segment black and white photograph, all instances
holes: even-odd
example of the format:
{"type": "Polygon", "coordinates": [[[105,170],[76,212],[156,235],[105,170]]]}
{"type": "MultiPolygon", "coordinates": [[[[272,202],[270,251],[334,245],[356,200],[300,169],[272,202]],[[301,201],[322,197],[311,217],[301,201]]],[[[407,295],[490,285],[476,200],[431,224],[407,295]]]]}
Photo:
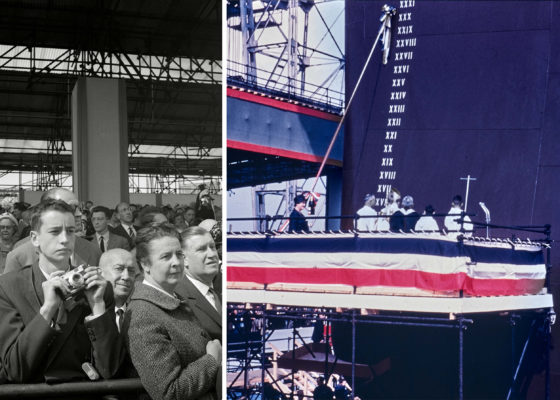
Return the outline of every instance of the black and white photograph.
{"type": "Polygon", "coordinates": [[[159,1],[108,0],[0,1],[0,398],[52,399],[195,399],[216,400],[222,398],[222,179],[222,1],[163,0],[159,1]]]}

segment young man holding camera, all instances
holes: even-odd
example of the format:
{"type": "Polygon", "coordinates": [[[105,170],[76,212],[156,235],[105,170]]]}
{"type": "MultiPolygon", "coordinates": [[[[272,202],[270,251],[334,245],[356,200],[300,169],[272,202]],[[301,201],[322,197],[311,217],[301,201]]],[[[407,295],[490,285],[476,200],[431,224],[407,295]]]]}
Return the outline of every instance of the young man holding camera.
{"type": "Polygon", "coordinates": [[[70,269],[69,259],[74,249],[75,235],[75,221],[72,208],[60,200],[48,200],[38,205],[31,220],[31,241],[40,256],[38,262],[0,277],[0,358],[2,362],[0,369],[0,381],[19,383],[44,382],[57,382],[83,379],[110,378],[116,373],[124,357],[125,350],[115,322],[112,288],[100,274],[99,268],[88,266],[81,273],[70,269]]]}

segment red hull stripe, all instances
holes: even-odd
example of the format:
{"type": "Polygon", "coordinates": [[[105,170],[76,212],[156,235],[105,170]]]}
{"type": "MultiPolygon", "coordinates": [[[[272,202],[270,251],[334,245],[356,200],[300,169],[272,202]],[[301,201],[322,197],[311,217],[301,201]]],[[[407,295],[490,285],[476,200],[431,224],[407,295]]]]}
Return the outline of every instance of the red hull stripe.
{"type": "Polygon", "coordinates": [[[299,268],[270,268],[232,267],[228,266],[227,271],[228,282],[250,282],[262,284],[283,283],[307,284],[311,285],[332,284],[348,285],[357,287],[372,286],[409,287],[437,291],[455,291],[462,290],[467,294],[477,296],[517,295],[538,293],[543,286],[543,280],[519,279],[474,279],[463,273],[449,274],[441,274],[410,270],[373,270],[338,268],[313,269],[299,268]]]}
{"type": "MultiPolygon", "coordinates": [[[[306,161],[319,163],[322,161],[322,157],[304,153],[287,150],[266,146],[248,143],[227,139],[227,147],[232,149],[243,150],[278,156],[306,161]]],[[[328,159],[326,164],[342,167],[342,161],[332,159],[328,159]]]]}
{"type": "Polygon", "coordinates": [[[303,106],[298,105],[284,101],[274,99],[264,95],[260,95],[227,87],[227,96],[230,97],[248,101],[268,106],[287,111],[293,112],[327,120],[332,121],[337,123],[341,120],[340,116],[303,106]]]}

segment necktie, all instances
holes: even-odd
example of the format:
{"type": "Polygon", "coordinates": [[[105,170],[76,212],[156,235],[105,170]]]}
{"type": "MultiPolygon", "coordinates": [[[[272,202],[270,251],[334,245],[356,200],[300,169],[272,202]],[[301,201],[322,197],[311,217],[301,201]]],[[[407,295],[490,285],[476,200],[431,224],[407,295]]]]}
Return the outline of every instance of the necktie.
{"type": "Polygon", "coordinates": [[[100,249],[103,254],[105,251],[104,239],[103,236],[100,236],[100,249]]]}
{"type": "Polygon", "coordinates": [[[214,300],[214,304],[217,311],[220,316],[221,316],[222,313],[221,308],[221,302],[217,293],[213,288],[209,288],[208,291],[212,296],[214,300]]]}
{"type": "Polygon", "coordinates": [[[124,311],[120,308],[116,310],[117,317],[117,321],[118,331],[121,332],[123,323],[123,317],[124,311]]]}
{"type": "Polygon", "coordinates": [[[128,233],[129,231],[129,235],[131,239],[134,239],[135,238],[135,234],[133,229],[134,228],[130,227],[128,233]]]}

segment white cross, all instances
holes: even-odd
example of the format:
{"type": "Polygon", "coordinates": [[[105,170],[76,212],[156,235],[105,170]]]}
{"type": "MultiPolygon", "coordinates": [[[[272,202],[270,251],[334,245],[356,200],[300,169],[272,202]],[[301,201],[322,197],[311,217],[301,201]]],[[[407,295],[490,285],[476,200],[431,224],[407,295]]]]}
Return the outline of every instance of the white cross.
{"type": "Polygon", "coordinates": [[[464,206],[464,210],[463,210],[466,214],[467,210],[468,197],[469,193],[470,181],[475,181],[478,179],[474,178],[473,178],[469,175],[465,178],[460,178],[460,180],[465,180],[467,181],[465,199],[464,206]]]}

